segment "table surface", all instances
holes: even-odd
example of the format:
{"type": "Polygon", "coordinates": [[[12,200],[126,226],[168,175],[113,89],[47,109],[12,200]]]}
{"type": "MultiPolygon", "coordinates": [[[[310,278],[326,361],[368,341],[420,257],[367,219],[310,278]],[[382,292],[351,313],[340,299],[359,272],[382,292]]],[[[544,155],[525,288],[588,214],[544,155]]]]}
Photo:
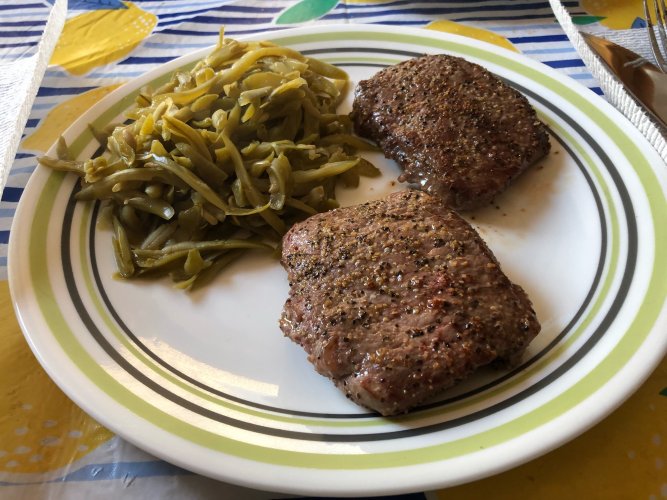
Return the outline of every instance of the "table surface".
{"type": "MultiPolygon", "coordinates": [[[[216,43],[220,24],[231,37],[281,28],[316,23],[375,23],[426,28],[457,33],[511,48],[560,70],[597,93],[602,93],[555,20],[547,2],[491,1],[470,2],[436,1],[415,2],[371,0],[309,1],[164,1],[70,0],[67,20],[28,119],[21,144],[0,201],[0,326],[0,371],[0,498],[115,498],[148,498],[276,498],[282,495],[244,489],[199,476],[152,457],[119,438],[86,415],[62,393],[41,368],[25,342],[14,313],[7,280],[7,245],[12,218],[24,187],[36,164],[36,157],[50,147],[61,132],[87,108],[116,87],[173,58],[216,43]]],[[[483,480],[435,492],[418,492],[398,498],[563,498],[667,498],[667,359],[631,398],[598,425],[553,452],[507,472],[483,480]]],[[[0,5],[0,63],[30,56],[39,39],[50,1],[9,0],[0,5]]],[[[643,27],[642,1],[583,0],[564,2],[577,22],[599,31],[643,27]]]]}

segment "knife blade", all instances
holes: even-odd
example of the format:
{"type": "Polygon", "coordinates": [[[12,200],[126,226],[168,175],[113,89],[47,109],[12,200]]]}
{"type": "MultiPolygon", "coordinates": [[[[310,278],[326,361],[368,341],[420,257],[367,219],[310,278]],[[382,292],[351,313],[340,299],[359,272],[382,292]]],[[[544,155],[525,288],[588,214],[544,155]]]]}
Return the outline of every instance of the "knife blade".
{"type": "Polygon", "coordinates": [[[580,32],[589,47],[598,56],[606,68],[620,80],[627,92],[645,108],[650,115],[665,127],[667,127],[667,74],[662,73],[657,67],[641,56],[626,48],[602,38],[584,32],[580,32]]]}

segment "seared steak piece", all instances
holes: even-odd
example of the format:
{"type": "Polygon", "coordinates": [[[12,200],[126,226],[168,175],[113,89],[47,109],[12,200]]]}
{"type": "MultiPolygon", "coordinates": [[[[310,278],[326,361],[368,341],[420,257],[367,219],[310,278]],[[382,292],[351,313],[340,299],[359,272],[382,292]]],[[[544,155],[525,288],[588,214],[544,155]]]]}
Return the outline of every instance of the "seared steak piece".
{"type": "Polygon", "coordinates": [[[283,240],[282,264],[287,270],[291,289],[279,324],[284,334],[302,346],[318,372],[330,378],[352,400],[386,416],[402,413],[436,395],[482,366],[498,360],[512,366],[541,328],[524,291],[504,275],[492,253],[472,227],[439,199],[419,191],[409,190],[390,195],[385,199],[315,215],[292,227],[283,240]]]}
{"type": "Polygon", "coordinates": [[[356,89],[352,115],[356,132],[377,142],[387,157],[396,160],[404,171],[399,180],[416,184],[421,189],[442,197],[447,205],[455,209],[471,209],[487,203],[506,188],[512,179],[549,152],[550,146],[546,129],[525,97],[482,67],[458,57],[443,55],[429,55],[406,61],[381,71],[371,78],[360,82],[356,89]]]}

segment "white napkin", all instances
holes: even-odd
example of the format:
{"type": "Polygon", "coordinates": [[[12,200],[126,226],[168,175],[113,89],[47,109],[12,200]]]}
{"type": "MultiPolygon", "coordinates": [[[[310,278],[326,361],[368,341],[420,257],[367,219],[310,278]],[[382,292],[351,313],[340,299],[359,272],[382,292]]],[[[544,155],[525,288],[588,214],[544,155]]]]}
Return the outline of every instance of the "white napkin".
{"type": "Polygon", "coordinates": [[[55,0],[47,20],[42,37],[36,50],[17,60],[3,60],[0,56],[0,196],[4,187],[28,117],[36,94],[45,71],[65,22],[67,7],[67,0],[55,0]]]}
{"type": "Polygon", "coordinates": [[[601,31],[599,34],[610,41],[629,49],[650,61],[655,61],[649,44],[647,32],[643,29],[628,29],[626,30],[609,30],[601,31]]]}
{"type": "MultiPolygon", "coordinates": [[[[557,0],[549,0],[555,15],[568,37],[575,47],[582,59],[593,75],[598,81],[608,100],[628,118],[640,131],[644,135],[667,164],[667,130],[659,124],[654,121],[625,89],[623,85],[599,60],[589,47],[574,24],[566,8],[557,0]]],[[[648,36],[644,30],[625,30],[621,32],[604,31],[604,37],[652,60],[648,43],[648,36]]]]}

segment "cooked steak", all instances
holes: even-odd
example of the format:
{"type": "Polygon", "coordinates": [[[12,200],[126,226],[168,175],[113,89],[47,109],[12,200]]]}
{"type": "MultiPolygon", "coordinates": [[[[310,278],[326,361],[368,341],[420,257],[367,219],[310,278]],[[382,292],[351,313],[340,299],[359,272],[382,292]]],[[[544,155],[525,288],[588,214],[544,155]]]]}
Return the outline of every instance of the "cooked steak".
{"type": "Polygon", "coordinates": [[[439,199],[419,191],[408,190],[390,195],[385,199],[315,215],[292,227],[283,240],[282,264],[286,268],[291,289],[279,324],[284,334],[302,346],[318,372],[330,378],[351,400],[385,415],[400,414],[434,396],[470,374],[480,366],[498,361],[513,365],[541,328],[524,291],[504,275],[491,251],[472,227],[439,199]]]}
{"type": "Polygon", "coordinates": [[[546,154],[550,147],[546,129],[525,97],[482,67],[458,57],[443,55],[429,55],[406,61],[382,70],[371,78],[360,82],[356,89],[352,115],[356,132],[377,142],[387,157],[396,160],[404,171],[399,180],[413,183],[430,193],[443,197],[447,205],[456,209],[471,209],[487,203],[506,188],[511,180],[546,154]]]}

